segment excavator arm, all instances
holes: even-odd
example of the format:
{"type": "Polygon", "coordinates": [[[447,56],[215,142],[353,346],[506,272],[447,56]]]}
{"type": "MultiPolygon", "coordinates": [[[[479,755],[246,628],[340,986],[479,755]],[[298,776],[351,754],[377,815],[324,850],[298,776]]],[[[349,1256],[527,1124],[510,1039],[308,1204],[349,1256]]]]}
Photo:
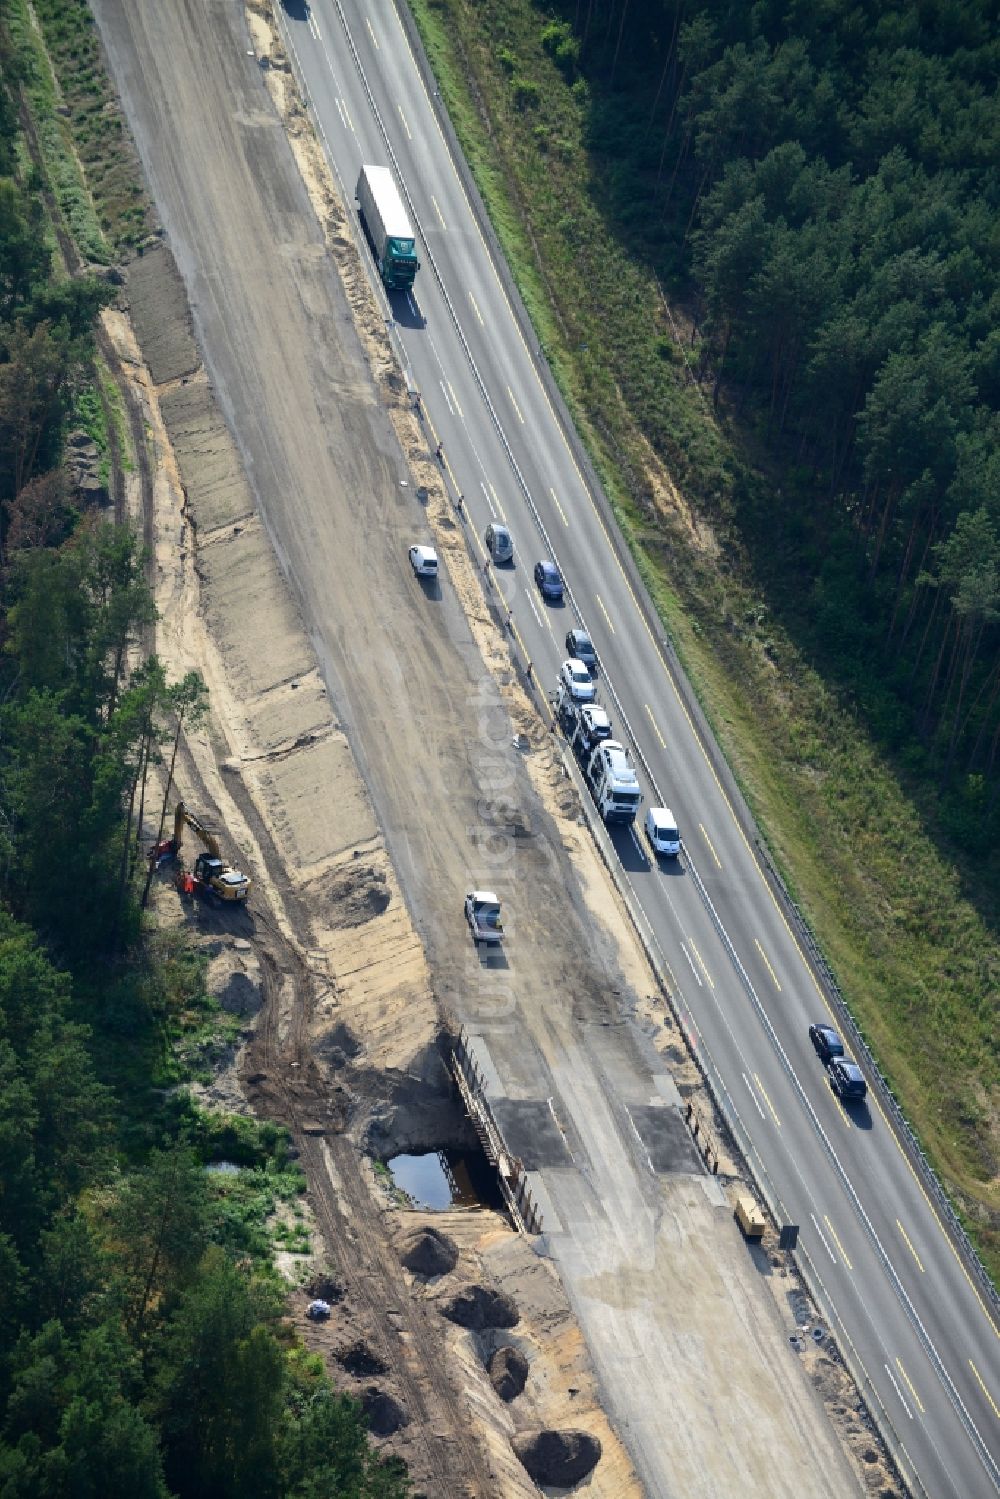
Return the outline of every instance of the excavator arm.
{"type": "Polygon", "coordinates": [[[246,901],[250,890],[250,882],[247,876],[223,860],[218,839],[181,801],[175,810],[173,848],[175,855],[179,855],[182,844],[185,825],[193,831],[204,846],[205,853],[199,855],[194,864],[193,876],[214,899],[227,902],[246,901]]]}
{"type": "Polygon", "coordinates": [[[174,839],[175,849],[179,852],[183,839],[183,830],[186,823],[201,841],[209,855],[216,860],[221,858],[220,847],[217,839],[185,805],[183,801],[177,803],[174,822],[174,839]]]}

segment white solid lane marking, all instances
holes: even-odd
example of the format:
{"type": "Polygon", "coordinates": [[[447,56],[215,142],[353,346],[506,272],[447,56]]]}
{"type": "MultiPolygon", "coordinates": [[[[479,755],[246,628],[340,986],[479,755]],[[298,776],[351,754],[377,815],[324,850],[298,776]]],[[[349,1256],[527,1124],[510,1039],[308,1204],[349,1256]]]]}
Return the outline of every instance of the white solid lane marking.
{"type": "Polygon", "coordinates": [[[755,1091],[746,1073],[743,1071],[742,1075],[748,1091],[762,1120],[766,1119],[764,1113],[755,1091]]]}
{"type": "Polygon", "coordinates": [[[836,1264],[837,1262],[832,1250],[820,1226],[815,1214],[809,1213],[820,1239],[832,1262],[836,1264]]]}
{"type": "Polygon", "coordinates": [[[704,987],[702,980],[697,970],[685,943],[681,940],[680,945],[688,962],[692,972],[700,988],[704,987]]]}
{"type": "Polygon", "coordinates": [[[888,1364],[885,1362],[884,1367],[908,1418],[913,1421],[913,1414],[902,1395],[900,1388],[888,1364]]]}

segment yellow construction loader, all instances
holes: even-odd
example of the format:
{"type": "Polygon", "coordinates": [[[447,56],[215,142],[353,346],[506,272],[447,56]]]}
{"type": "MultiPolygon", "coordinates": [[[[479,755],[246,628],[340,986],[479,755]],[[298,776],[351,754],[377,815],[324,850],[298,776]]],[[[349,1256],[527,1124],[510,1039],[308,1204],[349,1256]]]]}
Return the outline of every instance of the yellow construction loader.
{"type": "Polygon", "coordinates": [[[205,851],[198,854],[192,870],[179,869],[176,880],[179,889],[185,894],[202,896],[212,903],[246,903],[252,885],[247,875],[226,863],[221,856],[218,839],[181,801],[176,806],[173,837],[156,846],[152,855],[157,866],[174,859],[180,861],[185,826],[189,827],[203,843],[205,851]]]}

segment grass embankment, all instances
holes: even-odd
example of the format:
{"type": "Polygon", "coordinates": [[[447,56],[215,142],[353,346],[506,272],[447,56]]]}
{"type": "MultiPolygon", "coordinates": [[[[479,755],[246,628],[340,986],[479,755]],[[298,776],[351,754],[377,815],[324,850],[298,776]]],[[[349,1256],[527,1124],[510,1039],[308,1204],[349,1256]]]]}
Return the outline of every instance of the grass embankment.
{"type": "Polygon", "coordinates": [[[46,174],[67,226],[82,257],[96,264],[110,264],[121,250],[139,243],[151,228],[152,218],[137,168],[135,154],[119,115],[115,93],[105,72],[96,25],[84,0],[34,0],[30,10],[24,0],[9,0],[6,23],[17,52],[23,84],[35,124],[46,174]]]}
{"type": "Polygon", "coordinates": [[[976,871],[943,856],[896,772],[778,624],[731,532],[722,551],[707,544],[682,503],[671,502],[671,480],[728,532],[730,476],[749,465],[739,432],[722,428],[690,372],[699,352],[680,339],[656,279],[613,231],[604,209],[615,200],[613,152],[598,160],[585,146],[594,130],[613,133],[614,121],[583,79],[570,80],[542,45],[543,20],[528,0],[412,0],[441,91],[546,352],[670,634],[791,891],[806,914],[860,1025],[960,1209],[993,1276],[1000,1277],[1000,1066],[995,1040],[1000,951],[989,903],[973,904],[962,888],[976,889],[976,871]],[[657,469],[644,433],[666,430],[670,474],[657,469]]]}

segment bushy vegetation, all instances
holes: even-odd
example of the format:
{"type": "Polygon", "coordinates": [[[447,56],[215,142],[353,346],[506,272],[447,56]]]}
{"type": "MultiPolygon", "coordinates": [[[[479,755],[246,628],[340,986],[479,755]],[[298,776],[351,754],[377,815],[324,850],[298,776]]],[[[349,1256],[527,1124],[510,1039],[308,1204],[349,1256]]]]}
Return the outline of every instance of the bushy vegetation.
{"type": "MultiPolygon", "coordinates": [[[[154,610],[136,537],[74,504],[61,465],[63,436],[70,425],[99,426],[93,324],[109,293],[99,280],[56,278],[37,181],[16,129],[15,89],[26,73],[3,20],[25,16],[17,4],[0,11],[0,1269],[0,1493],[7,1499],[167,1498],[402,1499],[410,1487],[400,1465],[373,1453],[359,1406],[335,1393],[318,1360],[303,1353],[284,1317],[284,1289],[271,1264],[275,1239],[296,1253],[309,1247],[300,1201],[305,1182],[275,1126],[202,1114],[181,1084],[230,1038],[226,1019],[205,994],[203,963],[181,940],[143,927],[141,831],[149,770],[180,724],[202,710],[205,688],[196,676],[171,684],[155,657],[134,665],[154,610]],[[221,1159],[239,1169],[208,1172],[221,1159]]],[[[68,24],[82,7],[39,4],[37,12],[68,24]]]]}
{"type": "Polygon", "coordinates": [[[137,173],[134,154],[120,118],[113,88],[104,70],[100,43],[94,19],[86,0],[40,0],[29,7],[24,0],[5,0],[6,23],[17,44],[16,56],[19,81],[28,99],[49,186],[65,223],[83,259],[100,264],[110,263],[120,250],[142,242],[154,221],[137,173]]]}
{"type": "Polygon", "coordinates": [[[996,403],[997,28],[978,4],[735,5],[708,0],[616,0],[604,7],[571,0],[413,0],[449,108],[555,373],[589,443],[633,551],[785,875],[819,936],[861,1023],[994,1268],[998,1268],[997,1014],[1000,890],[1000,516],[996,403]],[[666,466],[683,499],[676,501],[649,464],[650,449],[666,466]],[[536,85],[529,108],[517,83],[536,85]]]}

